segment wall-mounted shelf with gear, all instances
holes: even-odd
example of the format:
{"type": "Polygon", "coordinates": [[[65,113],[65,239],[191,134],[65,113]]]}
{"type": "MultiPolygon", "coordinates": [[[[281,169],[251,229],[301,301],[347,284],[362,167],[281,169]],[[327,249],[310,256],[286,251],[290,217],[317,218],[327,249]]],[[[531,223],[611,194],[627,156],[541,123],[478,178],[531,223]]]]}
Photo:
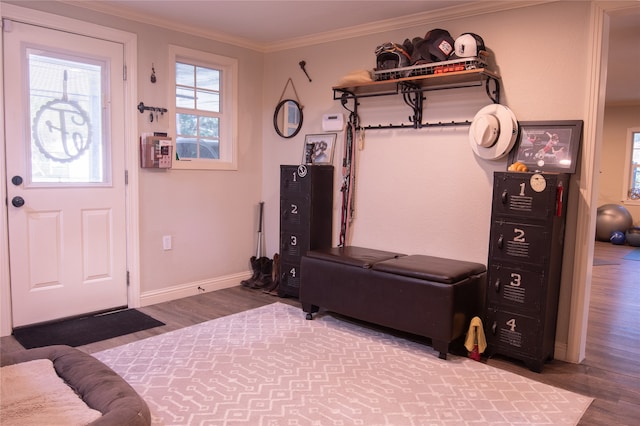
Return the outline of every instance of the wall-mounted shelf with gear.
{"type": "Polygon", "coordinates": [[[357,117],[357,111],[361,98],[398,95],[402,95],[404,102],[411,108],[413,113],[410,117],[410,124],[395,124],[366,126],[362,127],[366,129],[420,128],[438,126],[449,126],[470,125],[472,121],[456,122],[439,122],[433,123],[423,122],[423,103],[425,99],[424,92],[430,91],[484,86],[488,97],[494,103],[500,103],[500,90],[501,84],[500,75],[486,67],[477,67],[485,64],[475,61],[479,58],[466,58],[462,60],[445,61],[410,67],[374,72],[375,81],[333,87],[333,100],[340,100],[344,108],[351,112],[357,117]],[[346,105],[352,100],[352,109],[346,105]]]}

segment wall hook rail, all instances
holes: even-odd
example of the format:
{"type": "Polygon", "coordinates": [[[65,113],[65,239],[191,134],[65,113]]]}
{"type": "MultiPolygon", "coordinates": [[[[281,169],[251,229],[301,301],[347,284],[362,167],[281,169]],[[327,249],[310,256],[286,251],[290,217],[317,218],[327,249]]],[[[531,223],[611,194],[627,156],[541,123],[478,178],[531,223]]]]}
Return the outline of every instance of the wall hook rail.
{"type": "Polygon", "coordinates": [[[369,125],[361,128],[368,129],[416,129],[436,127],[469,126],[472,122],[468,120],[461,121],[435,122],[425,121],[423,111],[427,99],[425,93],[429,91],[452,89],[458,89],[484,86],[487,97],[495,104],[500,104],[501,86],[500,76],[492,72],[484,69],[469,69],[465,71],[375,81],[353,86],[333,87],[333,100],[340,100],[344,109],[354,114],[358,113],[359,100],[364,98],[400,95],[405,104],[410,108],[411,115],[407,116],[409,123],[369,125]],[[347,107],[348,101],[352,101],[353,108],[347,107]]]}
{"type": "Polygon", "coordinates": [[[165,108],[148,106],[145,106],[143,102],[140,102],[137,107],[140,113],[144,113],[146,111],[150,111],[163,114],[169,111],[165,108]]]}

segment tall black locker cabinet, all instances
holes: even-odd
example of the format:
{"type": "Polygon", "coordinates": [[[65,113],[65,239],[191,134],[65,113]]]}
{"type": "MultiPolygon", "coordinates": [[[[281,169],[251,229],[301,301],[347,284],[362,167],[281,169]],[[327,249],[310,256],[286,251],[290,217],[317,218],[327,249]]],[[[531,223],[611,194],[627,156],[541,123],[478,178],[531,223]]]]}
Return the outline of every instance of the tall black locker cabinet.
{"type": "Polygon", "coordinates": [[[280,280],[278,293],[281,297],[288,296],[298,297],[300,284],[300,264],[301,258],[308,250],[331,247],[332,241],[333,181],[333,165],[281,165],[280,202],[280,280]]]}
{"type": "Polygon", "coordinates": [[[564,234],[569,175],[552,173],[495,172],[492,207],[488,270],[488,281],[485,326],[489,354],[498,353],[521,360],[533,371],[540,372],[546,360],[553,358],[560,282],[561,276],[564,234]]]}

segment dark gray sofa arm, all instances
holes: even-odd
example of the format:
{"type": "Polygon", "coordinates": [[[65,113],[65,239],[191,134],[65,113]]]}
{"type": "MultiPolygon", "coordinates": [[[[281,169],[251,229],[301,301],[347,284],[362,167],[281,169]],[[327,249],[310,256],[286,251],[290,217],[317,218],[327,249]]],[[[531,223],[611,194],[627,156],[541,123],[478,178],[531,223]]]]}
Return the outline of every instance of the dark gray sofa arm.
{"type": "Polygon", "coordinates": [[[39,359],[51,359],[57,373],[85,402],[89,407],[101,412],[104,415],[89,425],[96,426],[137,426],[150,425],[151,417],[149,409],[146,403],[126,381],[109,367],[92,356],[72,347],[60,345],[17,351],[6,354],[0,355],[0,365],[4,366],[39,359]]]}

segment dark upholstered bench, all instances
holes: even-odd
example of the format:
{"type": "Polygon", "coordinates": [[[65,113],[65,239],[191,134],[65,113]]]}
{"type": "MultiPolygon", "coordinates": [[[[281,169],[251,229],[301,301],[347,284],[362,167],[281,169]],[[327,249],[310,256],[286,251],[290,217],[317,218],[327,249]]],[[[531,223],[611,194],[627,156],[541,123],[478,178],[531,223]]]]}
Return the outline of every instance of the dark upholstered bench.
{"type": "Polygon", "coordinates": [[[350,246],[309,251],[301,260],[300,300],[308,320],[321,307],[332,312],[398,330],[430,338],[434,349],[439,352],[439,358],[446,359],[450,343],[464,335],[473,317],[481,315],[483,306],[486,277],[486,268],[483,264],[421,255],[405,255],[396,253],[350,246]]]}

